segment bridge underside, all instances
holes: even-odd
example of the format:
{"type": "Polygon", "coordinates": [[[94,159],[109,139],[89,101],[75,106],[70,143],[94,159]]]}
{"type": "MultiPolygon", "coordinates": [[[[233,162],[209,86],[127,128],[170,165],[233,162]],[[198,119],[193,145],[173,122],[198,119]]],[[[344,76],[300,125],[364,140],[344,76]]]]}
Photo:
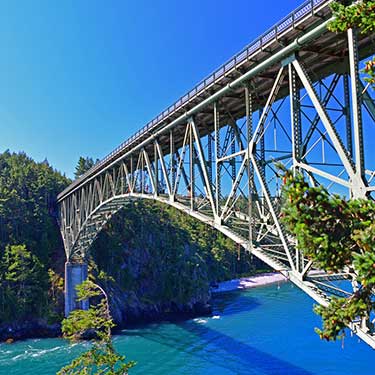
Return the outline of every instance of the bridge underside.
{"type": "MultiPolygon", "coordinates": [[[[221,76],[197,96],[192,95],[183,107],[171,112],[158,126],[141,134],[127,146],[107,158],[59,196],[61,229],[68,261],[77,263],[87,258],[90,246],[111,217],[122,207],[133,199],[152,199],[172,206],[216,228],[277,271],[282,273],[320,304],[327,305],[331,296],[350,297],[356,286],[354,273],[348,268],[337,274],[329,275],[319,270],[296,248],[294,239],[285,231],[280,220],[281,186],[278,164],[302,172],[314,186],[322,184],[330,191],[351,197],[371,197],[375,189],[373,157],[364,151],[371,149],[375,133],[375,102],[368,86],[361,79],[359,72],[359,61],[374,52],[374,44],[369,37],[358,35],[352,30],[339,35],[327,32],[324,19],[329,16],[328,1],[324,1],[318,10],[302,20],[280,38],[270,39],[261,49],[221,76]]],[[[375,341],[371,325],[365,318],[350,326],[362,339],[375,348],[375,341]]]]}

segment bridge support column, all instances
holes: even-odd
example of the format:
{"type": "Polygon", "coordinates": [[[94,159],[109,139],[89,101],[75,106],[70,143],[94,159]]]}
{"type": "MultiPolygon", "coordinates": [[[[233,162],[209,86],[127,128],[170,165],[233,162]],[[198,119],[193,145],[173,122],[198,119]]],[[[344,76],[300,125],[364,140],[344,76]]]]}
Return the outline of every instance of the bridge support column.
{"type": "Polygon", "coordinates": [[[80,284],[87,279],[88,273],[88,268],[87,263],[76,263],[66,262],[65,265],[65,316],[67,317],[72,310],[78,309],[87,310],[89,307],[89,300],[77,301],[77,297],[76,286],[80,284]]]}

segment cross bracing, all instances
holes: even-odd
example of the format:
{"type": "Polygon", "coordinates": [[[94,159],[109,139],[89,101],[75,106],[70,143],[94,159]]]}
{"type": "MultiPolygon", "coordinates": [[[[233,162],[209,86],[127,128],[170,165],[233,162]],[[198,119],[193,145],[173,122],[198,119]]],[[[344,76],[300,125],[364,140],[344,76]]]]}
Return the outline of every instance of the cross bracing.
{"type": "MultiPolygon", "coordinates": [[[[86,259],[92,243],[111,217],[126,204],[136,199],[152,199],[175,207],[219,230],[270,266],[287,277],[320,304],[327,305],[331,296],[349,297],[357,287],[354,271],[349,267],[338,274],[329,275],[316,268],[298,249],[294,239],[284,229],[280,217],[282,183],[278,167],[279,163],[305,174],[313,185],[323,184],[330,191],[344,194],[348,197],[372,197],[375,187],[375,169],[364,145],[375,124],[375,105],[373,94],[359,76],[359,62],[374,53],[374,40],[350,29],[347,33],[335,34],[327,31],[326,27],[330,17],[329,0],[316,0],[307,2],[199,85],[96,165],[59,195],[60,224],[68,262],[78,262],[86,259]]],[[[372,325],[366,318],[352,324],[351,329],[371,346],[375,347],[372,325]]]]}

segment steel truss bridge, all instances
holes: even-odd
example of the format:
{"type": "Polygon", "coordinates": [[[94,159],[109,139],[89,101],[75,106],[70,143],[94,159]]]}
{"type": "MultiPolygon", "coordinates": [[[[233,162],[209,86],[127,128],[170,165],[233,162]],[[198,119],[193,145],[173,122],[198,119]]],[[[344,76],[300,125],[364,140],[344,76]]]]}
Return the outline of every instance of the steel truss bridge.
{"type": "MultiPolygon", "coordinates": [[[[284,229],[280,220],[281,186],[277,163],[304,173],[313,185],[322,184],[330,190],[351,197],[372,197],[375,187],[374,157],[366,153],[374,142],[375,103],[371,90],[361,78],[361,61],[375,52],[374,36],[364,36],[351,29],[338,35],[327,30],[327,24],[332,17],[329,6],[332,0],[309,0],[219,68],[74,182],[58,196],[60,226],[67,258],[66,279],[66,314],[76,307],[73,286],[85,277],[84,264],[92,243],[111,217],[131,200],[149,199],[170,205],[217,229],[290,280],[321,305],[327,305],[332,296],[349,297],[356,289],[355,273],[348,268],[337,274],[327,274],[319,270],[296,248],[294,239],[284,229]]],[[[375,333],[367,317],[351,323],[350,329],[375,349],[375,333]]]]}

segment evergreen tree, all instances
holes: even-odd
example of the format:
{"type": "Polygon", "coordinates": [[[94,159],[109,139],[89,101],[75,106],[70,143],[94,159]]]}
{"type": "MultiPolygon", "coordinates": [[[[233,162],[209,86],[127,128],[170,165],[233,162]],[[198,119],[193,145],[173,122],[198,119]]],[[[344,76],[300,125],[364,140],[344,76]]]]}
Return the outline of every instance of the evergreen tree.
{"type": "MultiPolygon", "coordinates": [[[[331,4],[334,20],[329,23],[328,28],[330,31],[338,33],[346,31],[351,28],[360,30],[360,33],[365,34],[375,33],[375,0],[364,0],[355,2],[351,1],[336,1],[331,4]]],[[[366,61],[364,68],[360,71],[364,74],[364,79],[367,83],[366,89],[370,87],[375,90],[375,55],[370,60],[366,61]]]]}
{"type": "Polygon", "coordinates": [[[101,374],[114,375],[128,375],[128,370],[136,364],[133,362],[125,362],[125,356],[118,354],[113,345],[111,331],[114,325],[110,312],[108,297],[104,289],[89,279],[77,287],[77,294],[80,300],[94,299],[100,296],[103,297],[98,304],[90,306],[89,310],[76,310],[71,313],[67,319],[64,319],[62,327],[64,337],[74,342],[87,332],[92,332],[95,336],[91,348],[72,361],[71,363],[60,370],[57,375],[84,375],[88,374],[97,375],[101,374]]]}
{"type": "Polygon", "coordinates": [[[44,273],[44,267],[38,258],[26,249],[25,245],[16,245],[12,246],[7,246],[1,262],[0,277],[0,282],[2,298],[1,314],[4,320],[11,320],[25,318],[36,313],[41,312],[42,306],[39,302],[46,298],[46,292],[48,287],[44,273]]]}
{"type": "Polygon", "coordinates": [[[353,199],[348,201],[336,195],[331,196],[323,186],[311,187],[299,173],[294,177],[292,172],[287,172],[284,179],[283,195],[284,199],[282,215],[284,223],[289,231],[295,235],[299,248],[308,259],[314,262],[316,266],[330,273],[339,272],[343,269],[349,267],[351,272],[357,276],[358,288],[353,295],[348,298],[342,298],[332,297],[328,307],[316,306],[315,311],[323,318],[323,329],[315,329],[322,339],[329,340],[335,340],[343,337],[345,328],[352,322],[358,318],[363,319],[362,329],[366,330],[373,327],[365,327],[371,314],[375,313],[375,304],[372,298],[372,293],[375,287],[375,202],[368,199],[353,199]]]}
{"type": "Polygon", "coordinates": [[[39,258],[42,262],[48,266],[53,253],[62,246],[60,235],[56,220],[56,197],[71,181],[44,163],[36,163],[24,153],[11,153],[7,151],[0,155],[0,256],[8,245],[25,244],[28,250],[39,258]]]}
{"type": "MultiPolygon", "coordinates": [[[[80,177],[81,176],[92,167],[93,167],[94,163],[93,159],[91,157],[87,157],[85,158],[81,156],[78,161],[75,172],[75,177],[76,179],[80,177]]],[[[97,159],[95,163],[99,162],[98,161],[98,159],[97,159]]]]}

